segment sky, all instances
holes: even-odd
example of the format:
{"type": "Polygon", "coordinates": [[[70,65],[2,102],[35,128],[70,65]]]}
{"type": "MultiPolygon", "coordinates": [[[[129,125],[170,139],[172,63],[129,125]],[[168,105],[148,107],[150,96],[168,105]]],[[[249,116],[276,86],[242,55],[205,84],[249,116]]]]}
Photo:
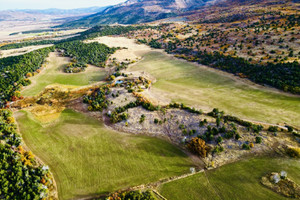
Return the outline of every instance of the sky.
{"type": "Polygon", "coordinates": [[[117,4],[123,2],[125,2],[125,0],[0,0],[0,10],[15,9],[38,9],[57,8],[66,9],[81,8],[85,8],[89,7],[98,6],[100,7],[105,6],[117,4]]]}

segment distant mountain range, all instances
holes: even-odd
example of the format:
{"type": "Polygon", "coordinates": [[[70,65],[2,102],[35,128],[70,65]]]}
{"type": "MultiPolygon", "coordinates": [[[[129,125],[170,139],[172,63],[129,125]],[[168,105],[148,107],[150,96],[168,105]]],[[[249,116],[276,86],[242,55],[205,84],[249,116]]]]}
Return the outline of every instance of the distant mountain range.
{"type": "Polygon", "coordinates": [[[55,9],[55,8],[40,10],[31,9],[13,10],[6,10],[0,11],[0,21],[38,21],[49,20],[59,18],[64,18],[80,16],[84,16],[89,15],[100,12],[106,9],[108,7],[88,7],[90,8],[69,9],[55,9]]]}
{"type": "Polygon", "coordinates": [[[59,27],[89,27],[100,24],[112,24],[116,23],[123,24],[133,24],[140,23],[149,22],[170,17],[176,16],[185,12],[198,9],[207,4],[212,3],[219,0],[129,0],[125,2],[114,6],[111,6],[95,14],[83,17],[81,19],[69,22],[62,25],[59,27]]]}
{"type": "Polygon", "coordinates": [[[104,7],[92,7],[86,8],[68,9],[59,9],[53,8],[41,10],[30,10],[32,9],[17,10],[15,11],[20,11],[26,13],[35,14],[39,14],[56,15],[77,15],[95,13],[100,12],[106,9],[108,6],[104,7]]]}

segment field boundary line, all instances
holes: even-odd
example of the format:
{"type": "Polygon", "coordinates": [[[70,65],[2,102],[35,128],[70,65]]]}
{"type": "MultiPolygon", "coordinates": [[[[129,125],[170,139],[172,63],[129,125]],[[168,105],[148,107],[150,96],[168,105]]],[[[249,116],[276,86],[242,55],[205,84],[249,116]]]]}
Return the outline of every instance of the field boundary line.
{"type": "Polygon", "coordinates": [[[222,200],[221,196],[219,194],[215,189],[214,187],[210,182],[205,171],[204,170],[204,174],[207,181],[210,186],[213,190],[214,192],[219,198],[220,199],[222,200]]]}

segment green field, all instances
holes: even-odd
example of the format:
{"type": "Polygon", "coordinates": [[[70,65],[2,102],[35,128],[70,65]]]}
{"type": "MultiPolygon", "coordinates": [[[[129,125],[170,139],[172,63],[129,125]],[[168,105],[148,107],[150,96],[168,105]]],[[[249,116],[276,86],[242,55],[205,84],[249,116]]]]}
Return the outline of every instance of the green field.
{"type": "Polygon", "coordinates": [[[246,119],[272,123],[281,123],[285,122],[289,124],[299,126],[300,122],[300,98],[272,91],[268,89],[259,89],[228,77],[222,74],[206,68],[197,66],[171,57],[158,52],[152,52],[145,55],[143,60],[129,69],[135,72],[135,70],[148,72],[158,80],[153,86],[153,91],[164,97],[169,98],[177,102],[182,102],[189,105],[196,106],[205,110],[210,110],[215,107],[219,108],[227,113],[246,119]]]}
{"type": "Polygon", "coordinates": [[[138,185],[156,181],[160,179],[189,172],[189,168],[193,165],[190,159],[180,150],[169,143],[159,139],[145,136],[140,136],[118,132],[105,128],[104,124],[94,119],[70,110],[65,110],[57,121],[49,125],[43,126],[32,118],[31,114],[24,111],[16,113],[16,119],[25,142],[28,147],[51,168],[58,186],[59,198],[66,199],[110,192],[130,186],[138,185]]]}
{"type": "Polygon", "coordinates": [[[63,73],[63,68],[68,62],[68,58],[59,57],[54,53],[50,53],[49,59],[49,63],[48,63],[46,68],[44,69],[42,73],[30,78],[33,84],[29,86],[22,91],[22,95],[27,96],[33,96],[38,94],[47,86],[53,84],[58,84],[76,86],[83,86],[88,85],[95,82],[101,81],[105,78],[106,74],[105,70],[100,68],[92,67],[88,67],[85,72],[71,74],[63,73]]]}
{"type": "Polygon", "coordinates": [[[282,170],[288,171],[288,177],[300,184],[300,160],[294,160],[286,158],[272,158],[255,158],[226,165],[216,169],[206,172],[206,176],[202,173],[190,177],[165,184],[161,186],[160,191],[162,195],[171,200],[215,200],[219,199],[228,200],[272,200],[289,199],[291,198],[286,198],[261,185],[260,182],[261,177],[267,173],[272,172],[279,172],[282,170]]]}

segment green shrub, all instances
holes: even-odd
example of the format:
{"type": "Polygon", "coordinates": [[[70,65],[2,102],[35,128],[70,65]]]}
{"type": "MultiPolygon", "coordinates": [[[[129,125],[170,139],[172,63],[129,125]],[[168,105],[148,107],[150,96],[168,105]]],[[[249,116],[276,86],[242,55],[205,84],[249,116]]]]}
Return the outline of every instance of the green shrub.
{"type": "Polygon", "coordinates": [[[241,138],[240,134],[238,133],[235,135],[235,139],[238,140],[241,138]]]}
{"type": "Polygon", "coordinates": [[[220,135],[216,140],[217,143],[219,144],[223,142],[223,139],[220,135]]]}
{"type": "Polygon", "coordinates": [[[278,131],[278,127],[276,126],[270,126],[268,129],[268,131],[273,132],[277,132],[278,131]]]}
{"type": "Polygon", "coordinates": [[[287,125],[286,127],[288,128],[288,132],[293,132],[294,128],[293,130],[293,127],[287,125]]]}
{"type": "Polygon", "coordinates": [[[296,147],[288,147],[286,151],[288,155],[294,158],[300,158],[300,148],[296,147]]]}
{"type": "Polygon", "coordinates": [[[256,137],[256,143],[260,144],[262,142],[262,138],[260,137],[256,137]]]}
{"type": "Polygon", "coordinates": [[[143,113],[140,118],[139,123],[143,123],[145,120],[146,117],[143,113]]]}
{"type": "Polygon", "coordinates": [[[236,132],[232,130],[227,132],[226,132],[224,137],[227,139],[229,139],[233,138],[236,132]]]}
{"type": "Polygon", "coordinates": [[[213,151],[214,154],[216,154],[220,153],[224,151],[224,147],[223,147],[219,145],[215,147],[213,151]]]}
{"type": "Polygon", "coordinates": [[[251,149],[249,145],[245,143],[242,145],[242,148],[245,150],[250,150],[251,149]]]}

